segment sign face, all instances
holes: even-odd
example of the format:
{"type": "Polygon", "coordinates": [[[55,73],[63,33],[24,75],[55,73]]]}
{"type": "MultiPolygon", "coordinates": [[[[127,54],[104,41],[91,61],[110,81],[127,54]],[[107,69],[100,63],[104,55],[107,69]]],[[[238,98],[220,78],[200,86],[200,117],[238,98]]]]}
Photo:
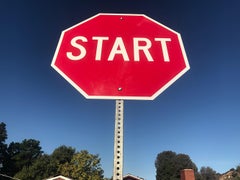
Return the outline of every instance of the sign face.
{"type": "Polygon", "coordinates": [[[85,98],[98,99],[124,99],[147,100],[152,100],[155,98],[188,70],[190,69],[180,34],[152,19],[142,14],[108,14],[100,13],[82,22],[63,31],[60,38],[51,66],[57,71],[81,93],[85,98]]]}

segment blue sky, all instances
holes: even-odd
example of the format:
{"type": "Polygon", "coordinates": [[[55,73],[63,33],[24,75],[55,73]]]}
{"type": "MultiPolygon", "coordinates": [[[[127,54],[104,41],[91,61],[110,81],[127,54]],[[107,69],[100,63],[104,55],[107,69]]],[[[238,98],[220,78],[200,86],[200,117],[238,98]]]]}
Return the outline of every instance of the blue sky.
{"type": "Polygon", "coordinates": [[[239,141],[240,133],[239,129],[240,125],[240,52],[239,48],[240,36],[240,13],[239,8],[240,4],[238,0],[227,1],[223,0],[181,1],[176,0],[168,1],[136,1],[132,0],[118,1],[94,0],[33,1],[27,0],[21,1],[0,1],[0,121],[7,123],[8,142],[14,141],[19,142],[26,138],[33,138],[40,141],[44,153],[50,153],[60,145],[66,145],[74,147],[78,150],[85,149],[94,154],[99,154],[106,177],[111,177],[113,161],[113,141],[115,104],[114,100],[87,100],[65,80],[50,66],[60,35],[61,31],[86,19],[100,12],[109,13],[134,13],[145,14],[176,31],[181,34],[191,68],[187,73],[153,101],[125,101],[124,120],[124,173],[131,173],[149,180],[155,179],[155,171],[154,162],[158,153],[167,150],[188,154],[198,167],[209,166],[218,172],[222,173],[240,164],[240,145],[239,141]]]}

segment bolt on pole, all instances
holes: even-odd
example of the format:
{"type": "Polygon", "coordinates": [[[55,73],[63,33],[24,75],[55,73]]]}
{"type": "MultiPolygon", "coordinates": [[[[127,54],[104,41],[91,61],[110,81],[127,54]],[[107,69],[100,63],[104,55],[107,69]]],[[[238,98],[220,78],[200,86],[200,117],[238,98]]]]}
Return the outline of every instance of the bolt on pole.
{"type": "Polygon", "coordinates": [[[113,180],[122,180],[123,176],[123,119],[124,105],[124,101],[122,100],[116,100],[115,117],[115,123],[114,142],[114,159],[113,176],[113,180]]]}

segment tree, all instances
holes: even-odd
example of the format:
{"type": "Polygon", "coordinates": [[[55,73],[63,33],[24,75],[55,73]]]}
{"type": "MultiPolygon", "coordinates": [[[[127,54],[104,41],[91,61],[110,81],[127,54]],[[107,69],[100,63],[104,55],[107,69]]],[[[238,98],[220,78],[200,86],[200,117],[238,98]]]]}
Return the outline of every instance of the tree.
{"type": "Polygon", "coordinates": [[[59,147],[54,150],[50,157],[51,157],[51,163],[54,167],[54,169],[52,169],[52,175],[60,174],[59,169],[60,166],[66,163],[69,163],[71,160],[73,156],[76,152],[76,150],[74,148],[65,146],[66,145],[63,145],[59,147]]]}
{"type": "Polygon", "coordinates": [[[74,148],[65,146],[66,145],[63,145],[59,147],[54,150],[51,156],[52,160],[57,162],[59,164],[63,164],[67,162],[70,162],[72,158],[76,151],[74,148]]]}
{"type": "Polygon", "coordinates": [[[200,172],[200,179],[203,180],[218,180],[218,177],[216,171],[215,171],[210,167],[201,167],[200,172]]]}
{"type": "Polygon", "coordinates": [[[239,164],[236,168],[236,170],[239,174],[240,172],[240,166],[239,164]]]}
{"type": "Polygon", "coordinates": [[[59,167],[65,163],[66,163],[70,162],[75,152],[75,149],[71,147],[63,146],[59,146],[61,147],[56,148],[51,155],[47,155],[45,154],[40,156],[35,160],[31,166],[24,166],[24,168],[15,175],[16,178],[30,180],[32,179],[37,180],[41,180],[44,178],[46,178],[60,174],[58,171],[59,167]]]}
{"type": "Polygon", "coordinates": [[[28,166],[25,166],[13,177],[26,180],[41,180],[45,178],[52,177],[61,174],[68,177],[75,179],[94,180],[103,180],[103,171],[100,164],[100,159],[97,155],[93,155],[85,151],[81,151],[76,153],[74,148],[65,146],[61,146],[55,149],[53,153],[50,155],[43,154],[34,161],[32,165],[28,166]]]}
{"type": "Polygon", "coordinates": [[[6,138],[7,140],[7,135],[6,124],[2,122],[0,124],[0,167],[1,173],[4,173],[4,175],[7,171],[8,153],[7,155],[7,144],[5,144],[6,138]]]}
{"type": "Polygon", "coordinates": [[[7,138],[6,124],[3,122],[1,122],[0,125],[0,143],[5,143],[5,141],[7,138]]]}
{"type": "Polygon", "coordinates": [[[175,158],[175,164],[176,172],[178,172],[179,172],[179,173],[177,173],[177,178],[180,178],[180,173],[181,170],[186,169],[193,169],[196,175],[197,171],[197,167],[192,161],[188,155],[184,154],[177,154],[175,158]]]}
{"type": "Polygon", "coordinates": [[[163,151],[162,153],[158,154],[155,162],[156,172],[156,180],[176,180],[180,179],[180,171],[184,169],[192,169],[196,172],[197,172],[197,168],[195,164],[193,163],[188,155],[182,154],[176,154],[175,152],[169,151],[163,151]]]}
{"type": "Polygon", "coordinates": [[[51,159],[49,155],[43,155],[37,159],[31,166],[24,166],[21,171],[20,171],[13,177],[26,180],[42,180],[43,178],[47,178],[53,175],[54,176],[53,172],[55,172],[56,166],[55,168],[55,164],[52,164],[51,159]]]}
{"type": "Polygon", "coordinates": [[[21,142],[12,142],[8,145],[4,143],[7,137],[6,125],[4,123],[0,123],[0,164],[2,163],[1,173],[5,174],[6,178],[1,176],[0,179],[9,179],[6,177],[12,177],[20,179],[29,180],[41,180],[45,178],[52,177],[61,174],[71,177],[75,179],[94,180],[103,180],[103,171],[101,167],[100,160],[99,156],[88,153],[88,151],[84,151],[76,152],[74,148],[65,146],[61,146],[55,149],[51,155],[44,154],[41,150],[40,142],[36,140],[32,139],[26,139],[21,142]]]}
{"type": "Polygon", "coordinates": [[[173,178],[174,166],[174,160],[176,156],[176,153],[171,151],[165,151],[159,154],[158,154],[157,158],[155,162],[156,172],[156,179],[159,180],[168,180],[172,178],[173,178]]]}
{"type": "Polygon", "coordinates": [[[80,151],[80,152],[73,155],[73,157],[70,162],[68,162],[59,167],[61,168],[59,169],[62,175],[78,180],[83,180],[81,179],[88,180],[103,180],[103,171],[101,167],[100,160],[99,156],[97,155],[90,154],[88,151],[84,150],[85,151],[80,151]]]}
{"type": "Polygon", "coordinates": [[[41,156],[43,152],[41,151],[40,142],[36,140],[32,139],[26,139],[19,143],[18,142],[16,143],[14,142],[10,143],[7,152],[8,150],[8,174],[13,176],[13,175],[22,170],[24,166],[28,167],[31,166],[34,162],[36,160],[41,156]]]}
{"type": "Polygon", "coordinates": [[[70,162],[75,152],[75,149],[71,147],[63,146],[59,146],[61,147],[56,148],[51,155],[44,154],[40,156],[34,161],[32,165],[28,166],[24,166],[21,171],[18,172],[14,177],[21,179],[29,180],[36,179],[34,180],[39,180],[60,174],[58,171],[59,167],[65,163],[70,162]]]}

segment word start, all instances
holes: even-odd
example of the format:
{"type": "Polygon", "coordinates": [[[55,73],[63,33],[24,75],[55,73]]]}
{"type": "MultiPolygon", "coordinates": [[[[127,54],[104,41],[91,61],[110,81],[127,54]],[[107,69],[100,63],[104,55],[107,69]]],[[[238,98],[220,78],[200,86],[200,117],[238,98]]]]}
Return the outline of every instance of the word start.
{"type": "MultiPolygon", "coordinates": [[[[154,60],[149,50],[152,47],[153,43],[147,38],[138,37],[134,37],[132,41],[133,43],[133,58],[135,62],[140,61],[140,52],[142,51],[146,57],[149,62],[153,62],[154,60]]],[[[83,36],[77,36],[71,39],[71,46],[72,46],[80,51],[77,55],[70,51],[66,52],[66,56],[71,60],[76,61],[81,60],[86,56],[87,52],[85,47],[79,42],[88,42],[87,38],[83,36]]],[[[122,37],[116,37],[108,57],[108,61],[113,61],[115,56],[119,54],[122,55],[124,61],[129,61],[129,57],[123,40],[122,37]]],[[[167,42],[171,42],[171,38],[154,38],[154,45],[162,49],[162,53],[164,62],[170,62],[170,60],[167,46],[167,42]]],[[[96,49],[95,59],[96,61],[100,61],[102,57],[102,50],[103,46],[109,39],[109,37],[105,36],[93,36],[91,40],[95,41],[97,42],[96,49]]]]}

